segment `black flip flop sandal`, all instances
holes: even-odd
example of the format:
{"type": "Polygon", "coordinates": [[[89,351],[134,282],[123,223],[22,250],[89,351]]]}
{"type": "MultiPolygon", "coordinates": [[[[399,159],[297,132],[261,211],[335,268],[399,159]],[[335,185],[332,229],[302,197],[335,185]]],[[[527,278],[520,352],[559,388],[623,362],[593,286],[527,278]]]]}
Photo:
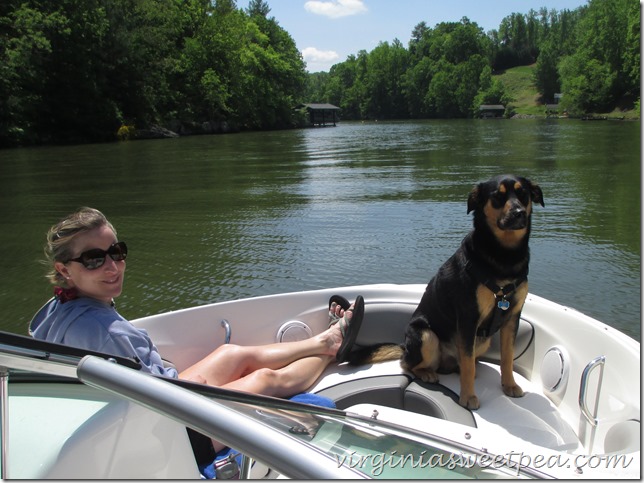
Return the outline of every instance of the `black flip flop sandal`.
{"type": "Polygon", "coordinates": [[[336,359],[339,364],[347,360],[358,334],[364,315],[364,299],[360,294],[356,299],[352,312],[352,316],[347,323],[344,318],[340,319],[340,328],[343,334],[343,341],[336,355],[336,359]]]}

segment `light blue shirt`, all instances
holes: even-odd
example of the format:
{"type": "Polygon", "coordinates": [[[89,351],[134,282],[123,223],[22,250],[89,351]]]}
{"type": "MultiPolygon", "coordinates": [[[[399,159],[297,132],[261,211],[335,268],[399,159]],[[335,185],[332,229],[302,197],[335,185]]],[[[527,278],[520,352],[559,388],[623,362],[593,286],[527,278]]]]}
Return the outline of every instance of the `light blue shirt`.
{"type": "Polygon", "coordinates": [[[62,303],[55,296],[43,306],[30,322],[29,333],[35,338],[47,341],[124,357],[135,358],[142,364],[142,371],[177,378],[179,373],[173,368],[164,367],[163,361],[156,347],[144,329],[138,329],[120,315],[112,305],[90,298],[82,297],[62,303]]]}

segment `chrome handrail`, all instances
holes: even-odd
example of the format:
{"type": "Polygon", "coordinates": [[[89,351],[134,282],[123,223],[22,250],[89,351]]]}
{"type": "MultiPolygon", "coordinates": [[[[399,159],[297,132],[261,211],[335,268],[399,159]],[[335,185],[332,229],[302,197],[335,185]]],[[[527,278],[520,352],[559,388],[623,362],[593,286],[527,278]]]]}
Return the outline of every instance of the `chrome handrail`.
{"type": "Polygon", "coordinates": [[[605,362],[606,358],[602,355],[595,358],[584,368],[581,378],[579,397],[579,406],[582,413],[588,422],[595,428],[598,424],[598,420],[597,416],[599,401],[599,397],[603,376],[605,362]],[[592,413],[589,409],[587,403],[588,380],[591,373],[598,365],[600,368],[600,373],[596,393],[594,409],[592,413]]]}
{"type": "Polygon", "coordinates": [[[221,326],[224,327],[225,331],[225,339],[224,344],[229,344],[231,339],[231,329],[230,324],[226,319],[222,319],[224,320],[221,320],[221,326]]]}
{"type": "Polygon", "coordinates": [[[94,356],[86,356],[79,363],[77,373],[80,380],[87,385],[108,391],[165,416],[234,448],[244,448],[250,456],[290,478],[297,479],[346,479],[365,478],[364,474],[343,465],[338,467],[330,456],[313,447],[308,447],[305,453],[300,442],[277,430],[265,425],[253,425],[252,432],[248,430],[248,417],[224,405],[156,377],[113,364],[94,356]]]}

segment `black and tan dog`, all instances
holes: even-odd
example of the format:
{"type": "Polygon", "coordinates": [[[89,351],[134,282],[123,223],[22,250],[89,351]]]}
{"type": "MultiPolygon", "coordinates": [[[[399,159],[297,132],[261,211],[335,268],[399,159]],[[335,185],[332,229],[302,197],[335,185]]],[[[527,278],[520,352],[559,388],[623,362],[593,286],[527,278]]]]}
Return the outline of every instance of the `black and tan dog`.
{"type": "Polygon", "coordinates": [[[404,345],[387,344],[359,353],[351,357],[351,363],[376,362],[400,358],[402,367],[426,382],[438,382],[438,372],[447,373],[460,370],[460,405],[476,410],[480,405],[474,389],[475,360],[489,348],[491,336],[500,329],[501,353],[501,381],[504,394],[513,397],[523,397],[523,391],[516,383],[513,376],[514,343],[520,316],[528,290],[529,240],[533,203],[544,205],[542,190],[528,179],[511,175],[502,175],[476,185],[469,195],[467,213],[474,212],[474,228],[464,239],[460,247],[440,268],[431,280],[406,330],[404,345]]]}

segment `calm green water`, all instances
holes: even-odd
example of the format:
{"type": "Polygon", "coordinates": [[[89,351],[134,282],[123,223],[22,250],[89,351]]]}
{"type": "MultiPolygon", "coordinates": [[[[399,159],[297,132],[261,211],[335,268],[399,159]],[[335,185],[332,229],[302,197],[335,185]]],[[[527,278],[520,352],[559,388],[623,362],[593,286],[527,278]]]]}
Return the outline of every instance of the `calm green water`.
{"type": "Polygon", "coordinates": [[[471,227],[471,215],[466,215],[466,199],[473,183],[507,171],[529,177],[543,188],[546,207],[535,207],[531,245],[530,291],[575,308],[640,339],[640,254],[641,207],[640,122],[586,122],[566,120],[465,121],[390,123],[342,123],[333,128],[198,137],[113,144],[0,151],[0,243],[3,248],[0,329],[25,333],[29,319],[51,293],[41,264],[44,235],[49,226],[81,205],[93,206],[105,212],[130,248],[125,290],[117,302],[120,312],[129,318],[223,300],[289,291],[368,283],[426,283],[471,227]]]}

